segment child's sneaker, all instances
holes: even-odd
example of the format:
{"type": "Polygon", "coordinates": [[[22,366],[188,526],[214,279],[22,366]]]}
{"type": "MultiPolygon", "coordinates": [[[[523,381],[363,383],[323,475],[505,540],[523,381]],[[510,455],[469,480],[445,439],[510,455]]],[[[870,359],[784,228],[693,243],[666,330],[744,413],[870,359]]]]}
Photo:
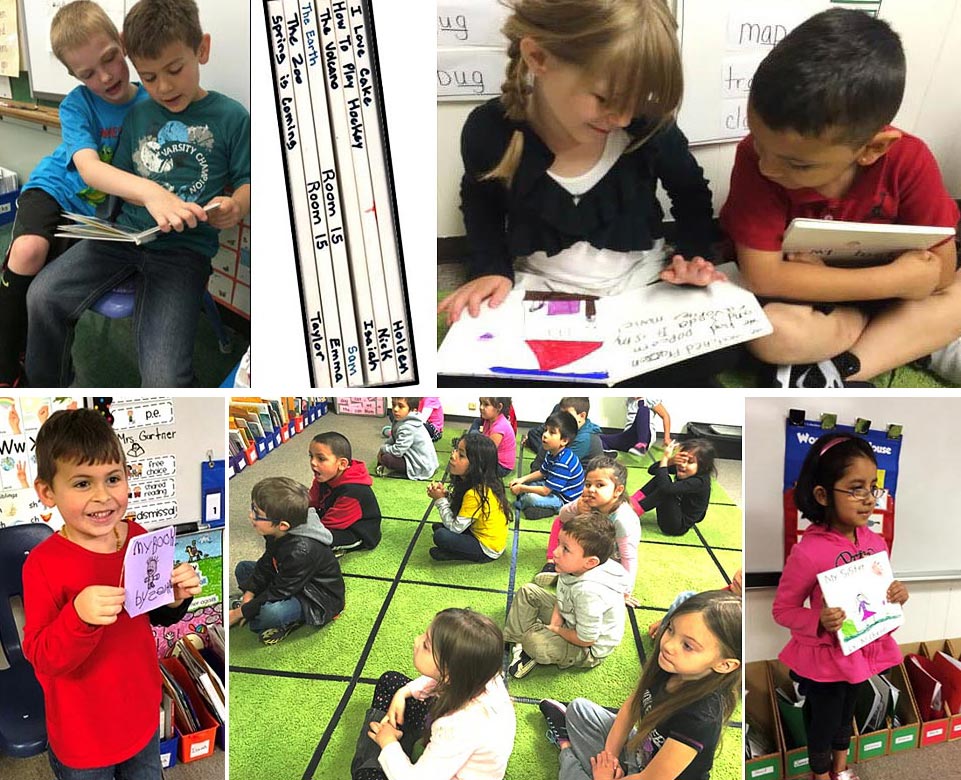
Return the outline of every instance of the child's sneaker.
{"type": "Polygon", "coordinates": [[[381,465],[383,464],[378,464],[375,468],[375,474],[380,477],[387,477],[390,475],[390,471],[387,466],[381,465]]]}
{"type": "Polygon", "coordinates": [[[555,516],[556,512],[553,508],[538,506],[528,506],[523,511],[525,518],[532,520],[543,519],[555,516]]]}
{"type": "Polygon", "coordinates": [[[847,377],[852,376],[860,370],[860,361],[852,352],[843,352],[833,358],[810,364],[791,364],[774,366],[773,386],[785,388],[804,387],[822,388],[873,387],[870,382],[847,381],[847,377]]]}
{"type": "Polygon", "coordinates": [[[282,641],[292,632],[303,625],[301,621],[296,621],[285,626],[274,628],[269,628],[263,631],[260,635],[261,642],[265,645],[275,645],[282,641]]]}
{"type": "Polygon", "coordinates": [[[554,585],[559,575],[556,570],[555,562],[549,562],[544,565],[539,573],[534,576],[533,580],[534,584],[544,588],[554,585]]]}
{"type": "Polygon", "coordinates": [[[509,672],[512,677],[516,679],[520,679],[524,677],[532,671],[537,666],[537,662],[528,655],[518,643],[515,647],[515,657],[509,667],[509,672]],[[521,648],[519,654],[516,648],[521,648]]]}
{"type": "Polygon", "coordinates": [[[647,444],[643,442],[638,442],[630,448],[629,448],[628,452],[633,455],[638,457],[642,457],[647,451],[647,444]]]}
{"type": "Polygon", "coordinates": [[[617,450],[613,449],[603,449],[602,451],[604,456],[611,458],[616,460],[619,454],[617,450]]]}
{"type": "Polygon", "coordinates": [[[461,560],[461,558],[455,554],[447,550],[435,546],[429,549],[429,554],[432,559],[439,561],[461,560]]]}
{"type": "Polygon", "coordinates": [[[556,746],[560,747],[562,742],[570,742],[569,735],[566,724],[566,707],[558,701],[550,699],[544,699],[539,702],[539,708],[547,723],[547,739],[556,746]]]}
{"type": "Polygon", "coordinates": [[[833,772],[830,773],[831,777],[831,780],[859,780],[859,778],[852,768],[849,767],[837,773],[833,772]]]}

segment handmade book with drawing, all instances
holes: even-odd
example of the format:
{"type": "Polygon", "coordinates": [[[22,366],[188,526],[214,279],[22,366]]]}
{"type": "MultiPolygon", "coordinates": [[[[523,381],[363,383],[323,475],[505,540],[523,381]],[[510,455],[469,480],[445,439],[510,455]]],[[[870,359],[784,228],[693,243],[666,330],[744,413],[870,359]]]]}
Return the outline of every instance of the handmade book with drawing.
{"type": "Polygon", "coordinates": [[[954,227],[947,227],[865,223],[801,218],[792,219],[784,235],[782,249],[783,253],[809,253],[820,257],[827,265],[840,265],[852,267],[877,265],[889,262],[905,251],[929,249],[956,235],[954,227]]]}
{"type": "Polygon", "coordinates": [[[772,329],[754,295],[737,285],[737,271],[732,263],[721,267],[733,281],[713,283],[705,288],[672,285],[662,282],[608,297],[585,296],[514,289],[500,306],[491,310],[485,303],[476,319],[465,314],[451,326],[437,354],[441,374],[611,385],[668,365],[771,333],[772,329]]]}
{"type": "Polygon", "coordinates": [[[887,552],[880,552],[817,574],[817,578],[827,606],[844,609],[845,618],[841,628],[836,634],[843,654],[848,655],[897,628],[903,623],[903,612],[900,605],[887,600],[887,591],[894,578],[887,552]]]}
{"type": "MultiPolygon", "coordinates": [[[[111,221],[95,217],[65,212],[62,214],[78,224],[59,225],[54,236],[67,238],[130,242],[139,245],[153,241],[161,232],[160,226],[155,226],[143,231],[137,231],[111,221]]],[[[219,208],[219,202],[206,205],[204,209],[208,214],[219,208]]]]}

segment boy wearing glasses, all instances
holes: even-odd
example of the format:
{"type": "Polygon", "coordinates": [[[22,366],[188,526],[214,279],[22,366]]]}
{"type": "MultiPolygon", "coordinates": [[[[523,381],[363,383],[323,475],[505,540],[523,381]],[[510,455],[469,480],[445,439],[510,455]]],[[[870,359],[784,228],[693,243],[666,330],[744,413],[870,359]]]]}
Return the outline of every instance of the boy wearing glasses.
{"type": "Polygon", "coordinates": [[[291,478],[275,477],[258,481],[251,493],[250,521],[255,531],[265,538],[265,551],[258,561],[240,561],[235,570],[238,586],[244,591],[240,603],[229,611],[230,626],[246,620],[251,630],[257,633],[265,645],[276,644],[301,625],[323,626],[339,614],[344,606],[345,587],[339,564],[330,547],[332,536],[313,512],[308,513],[309,499],[308,489],[291,478]]]}

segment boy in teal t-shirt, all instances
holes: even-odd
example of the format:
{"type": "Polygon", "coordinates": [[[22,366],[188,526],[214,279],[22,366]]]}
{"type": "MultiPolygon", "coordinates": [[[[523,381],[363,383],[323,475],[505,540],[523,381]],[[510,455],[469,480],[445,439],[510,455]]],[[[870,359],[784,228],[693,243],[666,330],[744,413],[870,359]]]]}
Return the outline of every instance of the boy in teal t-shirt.
{"type": "MultiPolygon", "coordinates": [[[[201,205],[220,204],[204,222],[187,231],[165,233],[146,245],[86,240],[79,242],[39,275],[28,293],[29,329],[26,366],[28,380],[35,386],[67,386],[72,381],[71,354],[73,329],[81,314],[103,294],[131,276],[138,282],[134,329],[137,338],[142,385],[162,387],[187,386],[193,383],[192,356],[202,297],[218,245],[217,230],[235,225],[249,212],[250,194],[249,114],[242,105],[220,94],[204,90],[200,84],[200,66],[209,60],[210,36],[202,32],[195,0],[139,0],[124,21],[124,43],[151,99],[128,113],[114,160],[115,166],[148,178],[184,199],[201,205]],[[228,183],[235,189],[230,197],[221,194],[228,183]]],[[[143,206],[124,203],[117,222],[141,230],[154,224],[143,206]]]]}
{"type": "Polygon", "coordinates": [[[0,387],[17,385],[20,380],[19,358],[27,335],[27,290],[38,270],[69,247],[71,241],[54,237],[58,226],[64,222],[63,212],[91,215],[110,193],[146,205],[151,223],[180,230],[206,217],[198,205],[187,203],[160,185],[111,166],[124,117],[134,105],[149,98],[146,90],[140,84],[132,84],[118,31],[101,6],[90,0],[77,0],[61,7],[51,21],[50,40],[52,51],[74,77],[82,82],[65,97],[59,107],[62,143],[33,169],[20,196],[9,248],[0,273],[0,387]]]}

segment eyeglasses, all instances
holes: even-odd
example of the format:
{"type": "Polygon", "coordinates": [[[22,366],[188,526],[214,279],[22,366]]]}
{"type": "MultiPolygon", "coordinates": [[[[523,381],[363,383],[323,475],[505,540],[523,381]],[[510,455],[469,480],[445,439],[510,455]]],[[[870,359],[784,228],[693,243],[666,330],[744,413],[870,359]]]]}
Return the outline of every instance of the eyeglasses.
{"type": "Polygon", "coordinates": [[[250,509],[253,516],[253,521],[266,522],[273,522],[270,518],[258,514],[258,510],[254,502],[251,502],[250,509]]]}
{"type": "Polygon", "coordinates": [[[879,487],[875,487],[870,489],[862,488],[858,488],[847,490],[843,489],[833,488],[834,491],[847,494],[856,500],[863,501],[869,498],[877,499],[881,497],[885,492],[884,488],[879,487]]]}

